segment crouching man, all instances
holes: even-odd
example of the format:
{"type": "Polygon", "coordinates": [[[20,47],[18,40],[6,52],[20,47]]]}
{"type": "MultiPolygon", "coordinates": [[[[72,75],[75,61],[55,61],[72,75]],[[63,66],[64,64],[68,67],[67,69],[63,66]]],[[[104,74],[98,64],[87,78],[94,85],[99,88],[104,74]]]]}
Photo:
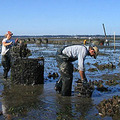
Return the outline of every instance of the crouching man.
{"type": "Polygon", "coordinates": [[[58,64],[60,75],[61,73],[60,79],[56,82],[55,89],[57,91],[63,96],[71,96],[72,83],[73,77],[73,66],[72,62],[78,60],[78,68],[81,79],[83,83],[87,83],[87,80],[85,74],[84,62],[87,55],[91,56],[92,58],[92,56],[96,59],[97,56],[99,51],[97,47],[86,46],[78,45],[74,45],[70,46],[64,47],[58,50],[56,56],[56,60],[58,64]]]}

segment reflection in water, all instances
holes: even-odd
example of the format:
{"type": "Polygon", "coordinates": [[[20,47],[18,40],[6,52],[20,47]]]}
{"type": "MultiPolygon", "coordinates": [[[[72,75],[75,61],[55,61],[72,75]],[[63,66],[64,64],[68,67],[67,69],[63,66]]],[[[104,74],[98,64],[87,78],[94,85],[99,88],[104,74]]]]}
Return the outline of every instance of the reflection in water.
{"type": "Polygon", "coordinates": [[[56,101],[58,104],[58,108],[56,112],[57,116],[57,120],[64,120],[62,119],[67,120],[67,119],[71,120],[78,119],[82,120],[86,118],[85,117],[92,106],[93,106],[91,98],[84,98],[74,97],[76,98],[70,97],[61,97],[59,96],[56,100],[56,101]]]}
{"type": "Polygon", "coordinates": [[[39,95],[42,94],[43,90],[43,85],[35,86],[30,86],[16,85],[12,85],[4,84],[4,89],[2,95],[3,96],[2,103],[2,107],[3,115],[9,119],[11,118],[9,117],[13,117],[24,116],[24,118],[27,114],[27,112],[28,112],[32,109],[37,109],[39,103],[41,102],[38,98],[39,95]]]}
{"type": "Polygon", "coordinates": [[[64,98],[60,97],[55,101],[58,103],[58,109],[56,111],[57,116],[57,120],[66,119],[70,119],[71,118],[72,119],[73,118],[72,111],[72,106],[70,97],[66,98],[68,97],[64,98]]]}

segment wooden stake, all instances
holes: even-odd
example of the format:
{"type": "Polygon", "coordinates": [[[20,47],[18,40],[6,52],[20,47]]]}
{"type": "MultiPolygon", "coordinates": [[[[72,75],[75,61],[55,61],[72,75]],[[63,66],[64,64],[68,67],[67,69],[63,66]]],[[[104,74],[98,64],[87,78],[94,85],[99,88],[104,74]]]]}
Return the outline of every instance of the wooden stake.
{"type": "Polygon", "coordinates": [[[115,49],[115,31],[114,33],[114,51],[115,49]]]}
{"type": "Polygon", "coordinates": [[[107,39],[106,32],[104,24],[103,23],[103,27],[105,36],[105,41],[107,39]]]}

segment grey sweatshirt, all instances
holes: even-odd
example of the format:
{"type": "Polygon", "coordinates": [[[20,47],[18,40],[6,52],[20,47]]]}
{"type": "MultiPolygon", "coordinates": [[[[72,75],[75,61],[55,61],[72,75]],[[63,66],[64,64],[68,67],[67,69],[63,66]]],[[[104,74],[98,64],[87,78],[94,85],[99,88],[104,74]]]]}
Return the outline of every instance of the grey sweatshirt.
{"type": "Polygon", "coordinates": [[[71,45],[73,46],[69,46],[65,48],[62,52],[64,54],[68,56],[69,57],[73,58],[78,59],[78,70],[84,71],[85,67],[84,69],[84,63],[86,55],[88,54],[89,46],[75,45],[71,45]]]}

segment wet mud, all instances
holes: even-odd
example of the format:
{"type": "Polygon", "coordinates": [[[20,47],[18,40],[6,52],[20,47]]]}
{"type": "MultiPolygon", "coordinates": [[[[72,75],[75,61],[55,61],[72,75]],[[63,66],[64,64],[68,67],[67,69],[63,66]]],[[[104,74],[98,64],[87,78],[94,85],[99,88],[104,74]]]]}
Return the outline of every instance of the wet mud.
{"type": "MultiPolygon", "coordinates": [[[[107,120],[118,119],[120,118],[119,114],[111,115],[105,112],[104,115],[100,115],[103,114],[99,109],[104,108],[104,105],[101,105],[102,100],[107,101],[114,98],[114,96],[120,96],[120,77],[119,73],[120,67],[119,65],[120,45],[119,39],[116,43],[117,46],[115,51],[113,42],[111,42],[109,47],[103,46],[98,46],[101,54],[95,59],[91,57],[86,57],[85,64],[86,77],[91,84],[94,85],[94,89],[92,93],[91,97],[79,97],[75,90],[77,85],[76,81],[80,78],[77,68],[77,61],[74,62],[74,68],[72,90],[72,96],[68,97],[64,97],[57,93],[54,89],[55,84],[57,80],[58,80],[60,76],[56,61],[55,56],[57,49],[64,45],[58,44],[28,44],[28,48],[30,49],[32,54],[29,58],[33,58],[44,57],[44,84],[38,85],[15,85],[11,84],[10,79],[4,80],[2,76],[3,72],[3,68],[1,65],[0,70],[0,119],[3,120],[6,118],[9,119],[19,120],[17,119],[32,120],[51,120],[49,119],[56,120],[85,120],[92,119],[90,120],[100,119],[107,120]]],[[[113,113],[113,111],[106,109],[104,110],[113,113]]],[[[120,113],[116,109],[116,113],[120,113]]],[[[119,106],[119,101],[116,105],[119,106]]],[[[1,62],[1,55],[0,60],[1,62]]],[[[10,78],[10,72],[9,75],[10,78]]]]}

